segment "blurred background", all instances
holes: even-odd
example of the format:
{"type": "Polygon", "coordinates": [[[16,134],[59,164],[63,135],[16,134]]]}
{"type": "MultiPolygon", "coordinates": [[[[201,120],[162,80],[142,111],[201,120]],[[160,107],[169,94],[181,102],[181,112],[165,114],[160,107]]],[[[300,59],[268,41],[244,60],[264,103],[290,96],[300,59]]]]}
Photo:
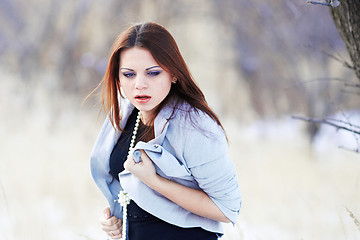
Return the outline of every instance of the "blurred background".
{"type": "Polygon", "coordinates": [[[83,104],[84,99],[99,83],[105,71],[112,43],[119,33],[134,23],[152,21],[162,24],[172,33],[194,77],[204,92],[210,105],[220,117],[227,131],[231,156],[236,166],[243,197],[243,203],[239,221],[235,226],[227,225],[224,239],[360,239],[360,223],[355,221],[360,217],[360,155],[352,150],[359,148],[359,139],[350,133],[328,127],[295,120],[291,116],[302,116],[318,118],[329,116],[356,123],[360,122],[359,95],[353,94],[347,83],[357,82],[354,72],[344,65],[350,61],[344,44],[340,37],[327,8],[308,4],[306,0],[276,0],[270,1],[250,0],[103,0],[0,0],[0,240],[35,239],[105,239],[97,221],[107,203],[93,182],[89,171],[89,155],[105,116],[99,113],[100,108],[98,91],[83,104]]]}

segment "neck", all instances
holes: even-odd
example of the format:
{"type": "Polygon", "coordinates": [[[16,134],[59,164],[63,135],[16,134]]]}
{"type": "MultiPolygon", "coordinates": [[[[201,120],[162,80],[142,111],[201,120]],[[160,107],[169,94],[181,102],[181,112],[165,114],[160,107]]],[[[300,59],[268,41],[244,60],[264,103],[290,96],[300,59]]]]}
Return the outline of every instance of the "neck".
{"type": "Polygon", "coordinates": [[[153,116],[153,114],[148,112],[140,111],[140,116],[141,122],[145,125],[149,125],[151,124],[151,120],[153,116]]]}

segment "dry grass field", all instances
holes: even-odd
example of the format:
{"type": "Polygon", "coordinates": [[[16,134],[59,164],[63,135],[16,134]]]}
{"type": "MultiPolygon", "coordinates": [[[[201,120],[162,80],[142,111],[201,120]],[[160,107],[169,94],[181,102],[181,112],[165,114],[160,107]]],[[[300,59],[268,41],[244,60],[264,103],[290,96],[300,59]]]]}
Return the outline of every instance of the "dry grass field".
{"type": "MultiPolygon", "coordinates": [[[[92,146],[102,123],[102,117],[96,122],[98,108],[81,107],[81,99],[47,91],[40,86],[23,86],[10,76],[3,75],[0,93],[0,240],[49,240],[105,239],[98,225],[97,219],[106,203],[92,181],[89,169],[89,157],[92,146]]],[[[243,204],[238,225],[234,227],[227,225],[224,240],[242,239],[247,240],[259,239],[268,240],[274,239],[279,240],[360,239],[360,230],[346,209],[347,207],[359,220],[360,210],[360,155],[340,149],[329,144],[327,153],[313,152],[301,131],[301,124],[293,121],[275,121],[271,123],[261,122],[240,126],[232,119],[224,119],[224,125],[227,130],[230,143],[230,153],[236,165],[243,196],[243,204]]]]}
{"type": "Polygon", "coordinates": [[[342,66],[342,60],[347,61],[347,52],[326,8],[294,0],[256,1],[159,1],[155,0],[137,1],[106,1],[60,1],[30,0],[0,1],[0,83],[0,240],[99,240],[106,239],[97,222],[106,203],[90,176],[89,156],[105,116],[98,117],[99,106],[92,106],[92,100],[82,105],[85,96],[103,75],[111,43],[128,22],[156,21],[166,26],[174,36],[192,73],[207,97],[210,104],[219,115],[228,134],[230,155],[235,163],[243,196],[243,204],[237,226],[226,225],[225,240],[360,240],[360,155],[337,147],[343,141],[338,134],[324,135],[316,140],[316,147],[311,147],[304,132],[306,124],[286,116],[281,119],[255,120],[260,116],[277,116],[294,111],[321,116],[326,115],[325,109],[350,109],[359,107],[358,95],[351,99],[341,93],[344,86],[339,79],[356,80],[352,71],[342,66]],[[73,96],[61,92],[77,92],[73,96]],[[326,55],[334,55],[340,62],[326,55]]]}

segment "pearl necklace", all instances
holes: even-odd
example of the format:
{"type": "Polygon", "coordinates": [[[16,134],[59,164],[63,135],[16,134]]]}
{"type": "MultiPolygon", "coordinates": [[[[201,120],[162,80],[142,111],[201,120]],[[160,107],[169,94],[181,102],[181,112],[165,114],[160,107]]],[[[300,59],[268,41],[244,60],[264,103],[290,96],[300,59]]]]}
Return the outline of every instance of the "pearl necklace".
{"type": "MultiPolygon", "coordinates": [[[[124,191],[120,191],[120,192],[118,195],[119,199],[117,200],[123,208],[123,216],[122,235],[122,240],[126,240],[127,220],[127,206],[130,202],[131,199],[130,198],[129,194],[124,191]]],[[[134,129],[133,131],[133,135],[131,140],[129,149],[127,157],[128,158],[133,148],[134,148],[135,142],[136,137],[140,122],[140,117],[141,115],[139,110],[137,117],[134,129]]]]}

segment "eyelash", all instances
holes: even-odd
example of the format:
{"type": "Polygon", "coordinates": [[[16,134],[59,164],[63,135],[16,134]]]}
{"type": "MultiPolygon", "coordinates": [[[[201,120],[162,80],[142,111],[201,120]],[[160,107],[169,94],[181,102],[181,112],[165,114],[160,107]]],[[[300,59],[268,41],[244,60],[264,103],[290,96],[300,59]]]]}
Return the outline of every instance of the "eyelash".
{"type": "Polygon", "coordinates": [[[151,71],[147,72],[147,75],[150,76],[156,76],[160,74],[162,72],[160,71],[151,71]]]}
{"type": "MultiPolygon", "coordinates": [[[[151,77],[154,77],[160,74],[162,72],[160,71],[151,71],[147,72],[147,75],[151,77]]],[[[130,72],[129,72],[122,73],[123,76],[127,78],[131,78],[135,76],[137,74],[130,72]]]]}
{"type": "Polygon", "coordinates": [[[123,73],[121,74],[127,78],[130,78],[134,76],[136,74],[134,73],[123,73]]]}

